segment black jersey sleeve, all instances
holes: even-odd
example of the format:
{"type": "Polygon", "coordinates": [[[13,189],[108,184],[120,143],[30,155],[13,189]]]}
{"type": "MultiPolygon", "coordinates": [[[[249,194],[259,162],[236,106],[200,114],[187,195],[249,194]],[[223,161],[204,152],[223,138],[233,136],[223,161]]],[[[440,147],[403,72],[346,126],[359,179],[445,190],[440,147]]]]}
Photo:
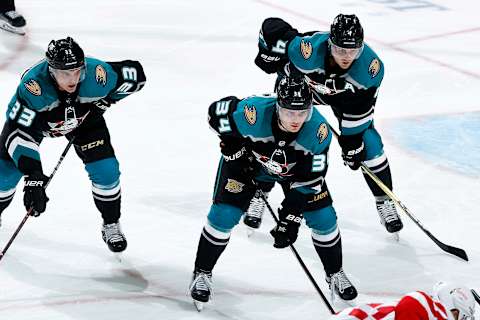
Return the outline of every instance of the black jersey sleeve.
{"type": "Polygon", "coordinates": [[[129,60],[123,60],[125,61],[113,62],[107,62],[113,69],[117,75],[117,81],[115,86],[113,90],[108,94],[107,99],[110,103],[114,103],[126,97],[127,96],[140,90],[143,88],[146,82],[146,76],[143,67],[139,61],[129,60]]]}
{"type": "Polygon", "coordinates": [[[259,51],[255,59],[255,64],[260,68],[267,73],[275,73],[282,69],[288,61],[288,57],[286,52],[289,41],[293,39],[298,33],[298,31],[285,21],[279,18],[267,18],[262,24],[259,34],[259,38],[258,47],[259,51]]]}
{"type": "Polygon", "coordinates": [[[233,112],[237,109],[237,106],[240,100],[234,96],[228,96],[212,103],[209,107],[208,112],[208,120],[210,128],[224,141],[231,140],[239,139],[243,139],[237,128],[232,116],[233,112]]]}

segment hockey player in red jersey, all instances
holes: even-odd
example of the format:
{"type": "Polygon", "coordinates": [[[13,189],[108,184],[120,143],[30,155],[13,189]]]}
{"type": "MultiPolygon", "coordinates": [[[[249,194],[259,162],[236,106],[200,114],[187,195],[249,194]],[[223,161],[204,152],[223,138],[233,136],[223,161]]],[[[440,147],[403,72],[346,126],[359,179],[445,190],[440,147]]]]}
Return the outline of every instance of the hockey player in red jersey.
{"type": "Polygon", "coordinates": [[[471,291],[467,287],[440,282],[434,286],[432,297],[421,291],[412,292],[403,296],[398,303],[386,304],[375,303],[359,305],[359,306],[348,308],[331,317],[330,320],[431,320],[474,320],[475,306],[475,300],[471,291]]]}

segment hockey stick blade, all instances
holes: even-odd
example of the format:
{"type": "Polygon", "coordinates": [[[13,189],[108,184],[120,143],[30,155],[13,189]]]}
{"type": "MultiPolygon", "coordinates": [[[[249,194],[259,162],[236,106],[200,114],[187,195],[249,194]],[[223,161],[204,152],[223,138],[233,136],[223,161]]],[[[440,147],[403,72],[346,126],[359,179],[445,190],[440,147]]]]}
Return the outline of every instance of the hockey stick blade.
{"type": "Polygon", "coordinates": [[[466,253],[463,249],[447,245],[441,242],[437,239],[432,239],[440,248],[446,252],[456,256],[466,261],[469,261],[468,257],[466,253]]]}
{"type": "MultiPolygon", "coordinates": [[[[364,174],[367,174],[388,197],[395,202],[395,203],[428,237],[444,251],[451,254],[456,256],[468,262],[468,257],[465,251],[462,249],[447,245],[438,240],[435,236],[432,235],[430,231],[425,228],[422,224],[408,209],[400,200],[378,177],[363,161],[361,167],[364,174]]],[[[331,131],[338,141],[339,135],[334,128],[330,126],[331,131]]]]}

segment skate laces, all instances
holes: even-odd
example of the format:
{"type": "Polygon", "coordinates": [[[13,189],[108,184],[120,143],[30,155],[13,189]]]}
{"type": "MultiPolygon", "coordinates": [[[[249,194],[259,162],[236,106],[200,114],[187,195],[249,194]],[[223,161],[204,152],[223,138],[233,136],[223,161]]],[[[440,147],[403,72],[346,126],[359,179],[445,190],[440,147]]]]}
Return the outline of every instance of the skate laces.
{"type": "Polygon", "coordinates": [[[107,242],[115,242],[124,241],[124,236],[120,229],[120,224],[118,223],[111,223],[113,224],[109,224],[103,225],[103,230],[105,234],[105,238],[107,242]]]}
{"type": "Polygon", "coordinates": [[[191,284],[189,289],[191,292],[194,288],[196,290],[209,292],[212,297],[213,295],[211,276],[211,273],[204,272],[202,271],[197,271],[199,272],[195,272],[195,276],[194,279],[191,284]]]}
{"type": "Polygon", "coordinates": [[[17,11],[11,10],[13,11],[8,11],[3,14],[13,20],[21,16],[20,15],[17,11]]]}
{"type": "MultiPolygon", "coordinates": [[[[265,201],[261,198],[260,191],[257,190],[254,197],[252,199],[250,203],[250,205],[247,211],[247,215],[252,217],[261,218],[265,209],[266,203],[265,205],[265,201]]],[[[265,198],[267,199],[269,194],[264,192],[265,198]]]]}
{"type": "Polygon", "coordinates": [[[330,276],[330,287],[331,291],[334,287],[337,287],[338,291],[343,293],[345,289],[352,287],[352,285],[342,269],[340,271],[330,276]]]}
{"type": "Polygon", "coordinates": [[[399,220],[394,201],[389,199],[384,199],[386,200],[377,201],[376,206],[377,206],[377,210],[381,218],[387,223],[394,221],[399,220]]]}

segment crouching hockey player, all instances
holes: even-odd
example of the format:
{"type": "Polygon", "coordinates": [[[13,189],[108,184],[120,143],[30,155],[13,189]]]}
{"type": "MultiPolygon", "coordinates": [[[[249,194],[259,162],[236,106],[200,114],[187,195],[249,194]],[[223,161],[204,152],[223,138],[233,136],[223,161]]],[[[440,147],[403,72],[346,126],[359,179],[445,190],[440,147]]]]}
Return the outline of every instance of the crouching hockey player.
{"type": "Polygon", "coordinates": [[[83,162],[92,184],[93,201],[103,217],[102,237],[110,250],[117,253],[126,249],[127,242],[119,224],[121,198],[119,165],[112,146],[108,129],[102,113],[113,104],[142,88],[146,80],[142,67],[139,62],[130,60],[109,63],[89,57],[85,58],[83,50],[71,37],[51,41],[46,52],[46,58],[25,72],[17,89],[8,106],[7,119],[0,137],[0,215],[12,201],[18,181],[24,176],[24,205],[28,211],[32,207],[31,215],[38,216],[45,211],[48,199],[44,187],[48,179],[43,170],[39,150],[39,146],[44,137],[57,137],[64,136],[69,140],[73,139],[75,151],[83,162]]]}
{"type": "Polygon", "coordinates": [[[209,301],[212,291],[212,271],[220,256],[228,244],[231,232],[238,222],[262,183],[279,183],[283,189],[285,197],[278,212],[280,221],[275,228],[271,230],[275,248],[285,248],[296,241],[301,221],[305,219],[307,226],[311,228],[313,245],[323,264],[329,288],[344,300],[353,300],[357,295],[357,291],[347,277],[342,268],[342,249],[341,238],[337,223],[337,218],[325,180],[328,164],[328,151],[332,136],[325,118],[312,105],[312,93],[304,79],[284,77],[277,83],[277,96],[253,96],[241,100],[232,96],[224,98],[212,104],[209,108],[209,123],[212,129],[217,132],[221,140],[220,145],[223,156],[219,164],[213,200],[207,220],[200,237],[190,289],[190,294],[200,311],[202,304],[209,301]]]}
{"type": "MultiPolygon", "coordinates": [[[[261,27],[258,46],[259,50],[255,62],[264,72],[304,76],[312,89],[315,103],[321,105],[329,105],[339,121],[341,135],[339,139],[344,161],[351,169],[357,170],[362,162],[377,175],[385,185],[392,189],[392,180],[389,163],[383,148],[383,143],[379,133],[374,126],[374,111],[378,93],[384,75],[384,65],[373,49],[364,42],[364,31],[357,16],[339,14],[333,21],[329,32],[314,31],[301,34],[288,23],[278,18],[269,18],[264,21],[261,27]]],[[[376,208],[381,222],[389,233],[394,233],[396,238],[403,226],[394,203],[368,175],[364,173],[365,180],[375,199],[376,208]]],[[[245,218],[245,223],[253,228],[258,227],[263,210],[254,199],[246,214],[253,217],[255,224],[249,224],[250,218],[245,218]]]]}

